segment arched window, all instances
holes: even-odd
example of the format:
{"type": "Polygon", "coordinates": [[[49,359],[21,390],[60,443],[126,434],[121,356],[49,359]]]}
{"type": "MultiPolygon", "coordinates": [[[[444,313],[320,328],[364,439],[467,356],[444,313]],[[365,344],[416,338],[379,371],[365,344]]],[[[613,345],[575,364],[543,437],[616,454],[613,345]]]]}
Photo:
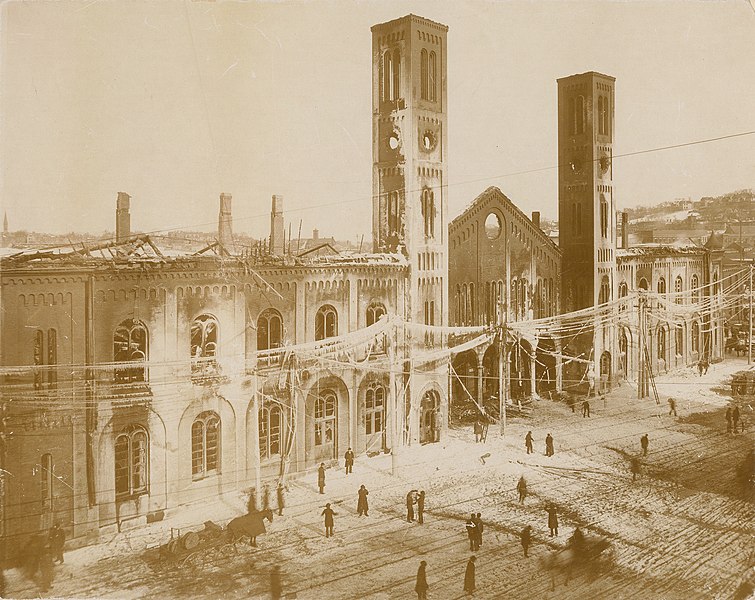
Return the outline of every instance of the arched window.
{"type": "Polygon", "coordinates": [[[315,430],[315,446],[330,445],[334,444],[336,412],[336,404],[337,400],[336,395],[332,390],[325,390],[321,394],[315,401],[315,418],[314,422],[315,430]]]}
{"type": "Polygon", "coordinates": [[[206,411],[197,416],[192,425],[192,475],[194,479],[200,479],[217,473],[220,462],[220,418],[215,412],[206,411]]]}
{"type": "MultiPolygon", "coordinates": [[[[626,281],[619,284],[618,295],[620,299],[625,298],[628,294],[628,287],[626,281]]],[[[628,307],[626,302],[622,302],[619,307],[620,312],[626,311],[628,307]]]]}
{"type": "Polygon", "coordinates": [[[574,108],[574,115],[573,117],[574,121],[573,132],[576,134],[584,133],[585,129],[586,111],[584,97],[580,95],[575,99],[574,108]]]}
{"type": "Polygon", "coordinates": [[[217,320],[214,316],[203,314],[194,319],[191,326],[191,342],[192,376],[209,376],[217,373],[217,364],[215,358],[217,353],[218,341],[218,324],[217,320]]]}
{"type": "Polygon", "coordinates": [[[428,55],[427,50],[423,48],[421,51],[420,71],[421,91],[421,99],[429,99],[428,84],[428,75],[429,71],[428,64],[428,55]]]}
{"type": "MultiPolygon", "coordinates": [[[[386,314],[386,310],[385,306],[379,303],[372,303],[367,307],[366,316],[366,324],[368,327],[378,322],[381,317],[386,314]]],[[[375,339],[375,344],[374,351],[380,353],[385,351],[385,336],[384,334],[375,339]]]]}
{"type": "Polygon", "coordinates": [[[279,406],[272,402],[270,405],[260,409],[258,417],[259,441],[260,455],[261,459],[266,459],[281,454],[281,432],[283,428],[282,412],[279,406]]]}
{"type": "Polygon", "coordinates": [[[468,294],[467,285],[465,282],[461,287],[461,301],[460,305],[461,309],[461,325],[467,325],[468,313],[468,294]]]}
{"type": "Polygon", "coordinates": [[[638,287],[640,289],[644,290],[648,290],[648,283],[646,278],[642,277],[639,282],[638,287]]]}
{"type": "Polygon", "coordinates": [[[273,309],[266,309],[260,315],[257,320],[257,350],[266,350],[278,348],[282,346],[283,331],[282,318],[279,312],[273,309]]]}
{"type": "Polygon", "coordinates": [[[33,354],[34,374],[34,384],[33,386],[35,390],[39,390],[42,388],[44,356],[43,352],[44,342],[44,332],[41,330],[36,330],[34,338],[33,354]]]}
{"type": "Polygon", "coordinates": [[[395,191],[388,194],[388,208],[387,213],[388,233],[392,236],[399,234],[399,191],[395,191]]]}
{"type": "Polygon", "coordinates": [[[379,303],[372,303],[367,307],[366,316],[366,325],[370,326],[378,322],[381,317],[386,314],[386,309],[384,305],[379,303]]]}
{"type": "Polygon", "coordinates": [[[676,276],[674,285],[675,299],[675,303],[679,304],[683,303],[682,293],[683,289],[683,282],[681,276],[676,276]]]}
{"type": "Polygon", "coordinates": [[[658,294],[665,294],[666,292],[666,283],[665,278],[662,277],[658,279],[657,288],[658,294]]]}
{"type": "Polygon", "coordinates": [[[383,63],[383,101],[390,101],[392,98],[392,82],[393,78],[392,55],[390,51],[386,51],[384,54],[383,63]]]}
{"type": "Polygon", "coordinates": [[[434,202],[434,194],[433,190],[426,188],[422,189],[421,210],[424,223],[424,235],[428,238],[434,238],[435,209],[434,202]]]}
{"type": "Polygon", "coordinates": [[[677,324],[675,328],[675,351],[676,355],[680,356],[684,356],[684,330],[682,324],[677,324]]]}
{"type": "Polygon", "coordinates": [[[609,101],[608,97],[599,96],[598,101],[598,126],[599,130],[598,133],[602,135],[610,135],[609,101]]]}
{"type": "Polygon", "coordinates": [[[398,100],[401,96],[400,85],[401,58],[399,49],[397,47],[394,51],[392,65],[393,77],[392,100],[398,100]]]}
{"type": "Polygon", "coordinates": [[[40,497],[42,505],[42,510],[46,512],[51,512],[53,508],[53,468],[52,455],[48,453],[42,455],[40,463],[39,477],[40,485],[40,497]]]}
{"type": "Polygon", "coordinates": [[[381,383],[374,382],[369,385],[366,391],[365,402],[365,434],[370,435],[374,433],[380,433],[383,431],[385,424],[384,416],[386,392],[385,388],[381,383]]]}
{"type": "Polygon", "coordinates": [[[699,352],[699,340],[700,330],[698,321],[693,321],[691,329],[691,344],[693,352],[699,352]]]}
{"type": "Polygon", "coordinates": [[[315,341],[337,336],[338,334],[338,317],[335,308],[330,305],[324,305],[317,312],[315,320],[315,341]]]}
{"type": "Polygon", "coordinates": [[[429,95],[429,100],[436,101],[437,97],[437,87],[436,76],[437,72],[436,67],[436,55],[434,51],[431,51],[429,59],[428,87],[429,95]]]}
{"type": "Polygon", "coordinates": [[[601,135],[605,133],[604,128],[604,122],[603,118],[604,108],[604,100],[603,96],[598,96],[598,133],[601,135]]]}
{"type": "Polygon", "coordinates": [[[114,333],[114,361],[118,363],[133,363],[133,366],[126,366],[119,364],[115,367],[114,373],[116,383],[143,382],[147,380],[146,362],[148,354],[148,335],[147,328],[140,322],[129,319],[122,322],[116,329],[114,333]]]}
{"type": "Polygon", "coordinates": [[[601,229],[601,233],[603,238],[608,238],[608,223],[609,219],[608,214],[608,205],[604,194],[600,194],[600,211],[601,229]]]}
{"type": "Polygon", "coordinates": [[[515,277],[511,282],[511,304],[514,320],[518,320],[519,310],[519,286],[518,281],[515,277]]]}
{"type": "Polygon", "coordinates": [[[138,496],[147,492],[149,453],[147,432],[143,427],[136,425],[127,426],[117,437],[115,444],[115,484],[116,498],[121,499],[138,496]]]}
{"type": "Polygon", "coordinates": [[[607,276],[603,276],[600,286],[599,295],[599,304],[605,304],[610,301],[610,284],[609,280],[607,276]]]}
{"type": "Polygon", "coordinates": [[[692,302],[697,304],[700,300],[699,278],[697,274],[693,274],[691,278],[691,282],[692,302]]]}
{"type": "Polygon", "coordinates": [[[667,361],[666,348],[666,330],[662,327],[658,329],[657,337],[658,351],[658,358],[667,361]]]}

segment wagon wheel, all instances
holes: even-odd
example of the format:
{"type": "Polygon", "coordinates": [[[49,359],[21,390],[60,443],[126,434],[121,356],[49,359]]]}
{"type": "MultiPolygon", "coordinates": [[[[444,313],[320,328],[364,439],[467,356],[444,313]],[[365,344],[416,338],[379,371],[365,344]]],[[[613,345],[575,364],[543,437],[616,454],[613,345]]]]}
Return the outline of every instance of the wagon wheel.
{"type": "Polygon", "coordinates": [[[189,554],[180,561],[179,566],[182,567],[188,567],[196,569],[203,568],[205,560],[204,554],[200,551],[196,551],[189,554]]]}
{"type": "Polygon", "coordinates": [[[234,543],[226,543],[219,546],[218,552],[221,557],[230,558],[238,555],[238,551],[234,543]]]}
{"type": "Polygon", "coordinates": [[[167,550],[168,554],[174,556],[179,553],[180,550],[179,541],[178,539],[172,539],[167,545],[167,550]]]}

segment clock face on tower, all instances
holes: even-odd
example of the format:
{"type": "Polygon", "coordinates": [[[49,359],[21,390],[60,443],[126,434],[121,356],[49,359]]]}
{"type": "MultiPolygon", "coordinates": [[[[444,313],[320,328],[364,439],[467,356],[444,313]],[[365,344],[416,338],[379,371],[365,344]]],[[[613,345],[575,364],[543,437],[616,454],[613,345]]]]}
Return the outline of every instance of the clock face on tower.
{"type": "Polygon", "coordinates": [[[604,174],[607,172],[610,166],[610,158],[606,153],[602,153],[599,160],[600,173],[604,174]]]}

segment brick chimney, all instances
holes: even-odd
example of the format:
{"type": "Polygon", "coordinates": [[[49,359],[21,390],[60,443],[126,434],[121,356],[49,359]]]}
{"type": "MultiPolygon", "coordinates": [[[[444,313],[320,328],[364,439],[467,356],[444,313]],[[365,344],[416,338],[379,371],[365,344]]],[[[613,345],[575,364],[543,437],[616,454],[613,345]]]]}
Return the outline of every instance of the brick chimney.
{"type": "Polygon", "coordinates": [[[628,213],[625,211],[621,213],[622,233],[621,232],[622,240],[622,248],[626,250],[629,246],[628,241],[628,234],[629,236],[628,227],[628,213]]]}
{"type": "Polygon", "coordinates": [[[533,211],[532,214],[532,219],[531,219],[534,226],[539,229],[540,227],[540,212],[538,211],[533,211]]]}
{"type": "Polygon", "coordinates": [[[271,222],[269,250],[272,255],[282,256],[284,253],[284,228],[283,205],[283,197],[279,195],[273,195],[272,199],[271,222]]]}
{"type": "Polygon", "coordinates": [[[220,202],[218,224],[218,240],[222,245],[227,247],[231,245],[233,241],[232,224],[232,210],[231,206],[232,194],[220,193],[220,202]]]}
{"type": "Polygon", "coordinates": [[[131,237],[130,226],[130,196],[124,192],[117,192],[116,219],[116,242],[121,242],[131,237]]]}
{"type": "Polygon", "coordinates": [[[319,229],[313,229],[312,239],[316,241],[319,240],[319,229]]]}

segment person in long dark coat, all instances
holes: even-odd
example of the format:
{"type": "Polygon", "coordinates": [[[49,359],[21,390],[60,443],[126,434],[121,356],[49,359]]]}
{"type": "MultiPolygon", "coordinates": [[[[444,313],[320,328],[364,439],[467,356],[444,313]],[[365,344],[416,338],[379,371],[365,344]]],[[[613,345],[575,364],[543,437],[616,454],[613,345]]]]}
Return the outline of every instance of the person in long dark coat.
{"type": "Polygon", "coordinates": [[[589,419],[590,415],[590,405],[589,400],[585,399],[582,404],[582,410],[583,418],[588,417],[589,419]]]}
{"type": "Polygon", "coordinates": [[[361,485],[358,491],[358,497],[357,510],[358,516],[368,516],[368,502],[367,497],[369,493],[365,486],[361,485]]]}
{"type": "Polygon", "coordinates": [[[738,406],[735,406],[732,412],[733,429],[734,433],[737,433],[738,425],[739,419],[740,421],[740,411],[738,406]]]}
{"type": "Polygon", "coordinates": [[[649,443],[649,439],[647,434],[645,434],[641,437],[640,441],[643,454],[643,457],[647,455],[649,443]]]}
{"type": "Polygon", "coordinates": [[[268,484],[264,484],[262,492],[262,499],[263,511],[266,511],[270,509],[270,490],[268,484]]]}
{"type": "Polygon", "coordinates": [[[528,557],[528,549],[531,543],[531,526],[527,524],[523,529],[520,535],[520,539],[523,549],[525,557],[528,557]]]}
{"type": "Polygon", "coordinates": [[[420,491],[417,497],[417,509],[418,523],[423,525],[424,521],[424,511],[425,493],[424,491],[420,491]]]}
{"type": "Polygon", "coordinates": [[[283,515],[283,510],[285,506],[285,491],[282,482],[278,482],[277,491],[278,515],[281,516],[283,515]]]}
{"type": "Polygon", "coordinates": [[[727,408],[725,416],[727,424],[727,433],[731,433],[732,431],[732,411],[731,407],[727,407],[727,408]]]}
{"type": "Polygon", "coordinates": [[[349,447],[344,455],[346,472],[347,475],[353,472],[353,467],[355,455],[351,448],[349,447]]]}
{"type": "Polygon", "coordinates": [[[331,504],[327,503],[324,510],[322,511],[321,515],[325,517],[324,522],[326,533],[326,538],[334,535],[333,528],[334,530],[334,521],[333,516],[337,514],[331,508],[331,504]]]}
{"type": "Polygon", "coordinates": [[[550,530],[550,536],[553,537],[558,535],[558,519],[556,509],[554,506],[551,506],[547,509],[548,513],[548,526],[550,530]]]}
{"type": "Polygon", "coordinates": [[[470,551],[476,551],[478,548],[477,543],[476,520],[476,516],[473,512],[468,520],[465,525],[470,543],[470,551]]]}
{"type": "Polygon", "coordinates": [[[270,580],[270,588],[271,598],[274,600],[279,600],[282,596],[282,587],[280,569],[279,565],[274,565],[271,571],[270,580]]]}
{"type": "Polygon", "coordinates": [[[324,494],[325,480],[325,467],[324,463],[321,463],[318,469],[318,485],[320,494],[324,494]]]}
{"type": "Polygon", "coordinates": [[[414,500],[415,502],[414,496],[415,490],[411,490],[407,495],[406,498],[407,518],[407,522],[414,522],[414,500]]]}
{"type": "Polygon", "coordinates": [[[423,559],[420,563],[417,573],[415,588],[415,592],[417,593],[418,600],[426,600],[427,596],[427,591],[429,587],[427,582],[426,575],[426,569],[427,563],[423,559]]]}
{"type": "Polygon", "coordinates": [[[547,456],[551,456],[554,454],[553,439],[553,438],[550,433],[548,433],[545,440],[545,444],[546,448],[545,455],[547,456]]]}
{"type": "Polygon", "coordinates": [[[464,585],[464,591],[469,595],[473,594],[476,588],[475,577],[475,566],[476,558],[473,554],[470,558],[467,564],[465,572],[464,585]]]}
{"type": "Polygon", "coordinates": [[[641,465],[640,461],[638,457],[632,457],[631,462],[630,469],[632,473],[633,477],[632,481],[635,481],[637,476],[641,474],[641,465]]]}
{"type": "Polygon", "coordinates": [[[669,416],[677,416],[676,401],[675,399],[670,397],[669,399],[668,397],[669,411],[669,416]]]}
{"type": "Polygon", "coordinates": [[[53,563],[64,564],[64,559],[63,555],[66,536],[65,531],[61,528],[60,523],[56,522],[51,529],[48,536],[48,539],[53,557],[53,563]]]}
{"type": "Polygon", "coordinates": [[[532,453],[534,452],[533,447],[533,439],[532,432],[528,431],[525,438],[525,442],[527,453],[528,454],[532,453]]]}
{"type": "Polygon", "coordinates": [[[519,480],[517,485],[517,489],[519,497],[519,504],[523,504],[525,499],[527,495],[527,484],[525,479],[523,475],[522,475],[519,480]]]}

